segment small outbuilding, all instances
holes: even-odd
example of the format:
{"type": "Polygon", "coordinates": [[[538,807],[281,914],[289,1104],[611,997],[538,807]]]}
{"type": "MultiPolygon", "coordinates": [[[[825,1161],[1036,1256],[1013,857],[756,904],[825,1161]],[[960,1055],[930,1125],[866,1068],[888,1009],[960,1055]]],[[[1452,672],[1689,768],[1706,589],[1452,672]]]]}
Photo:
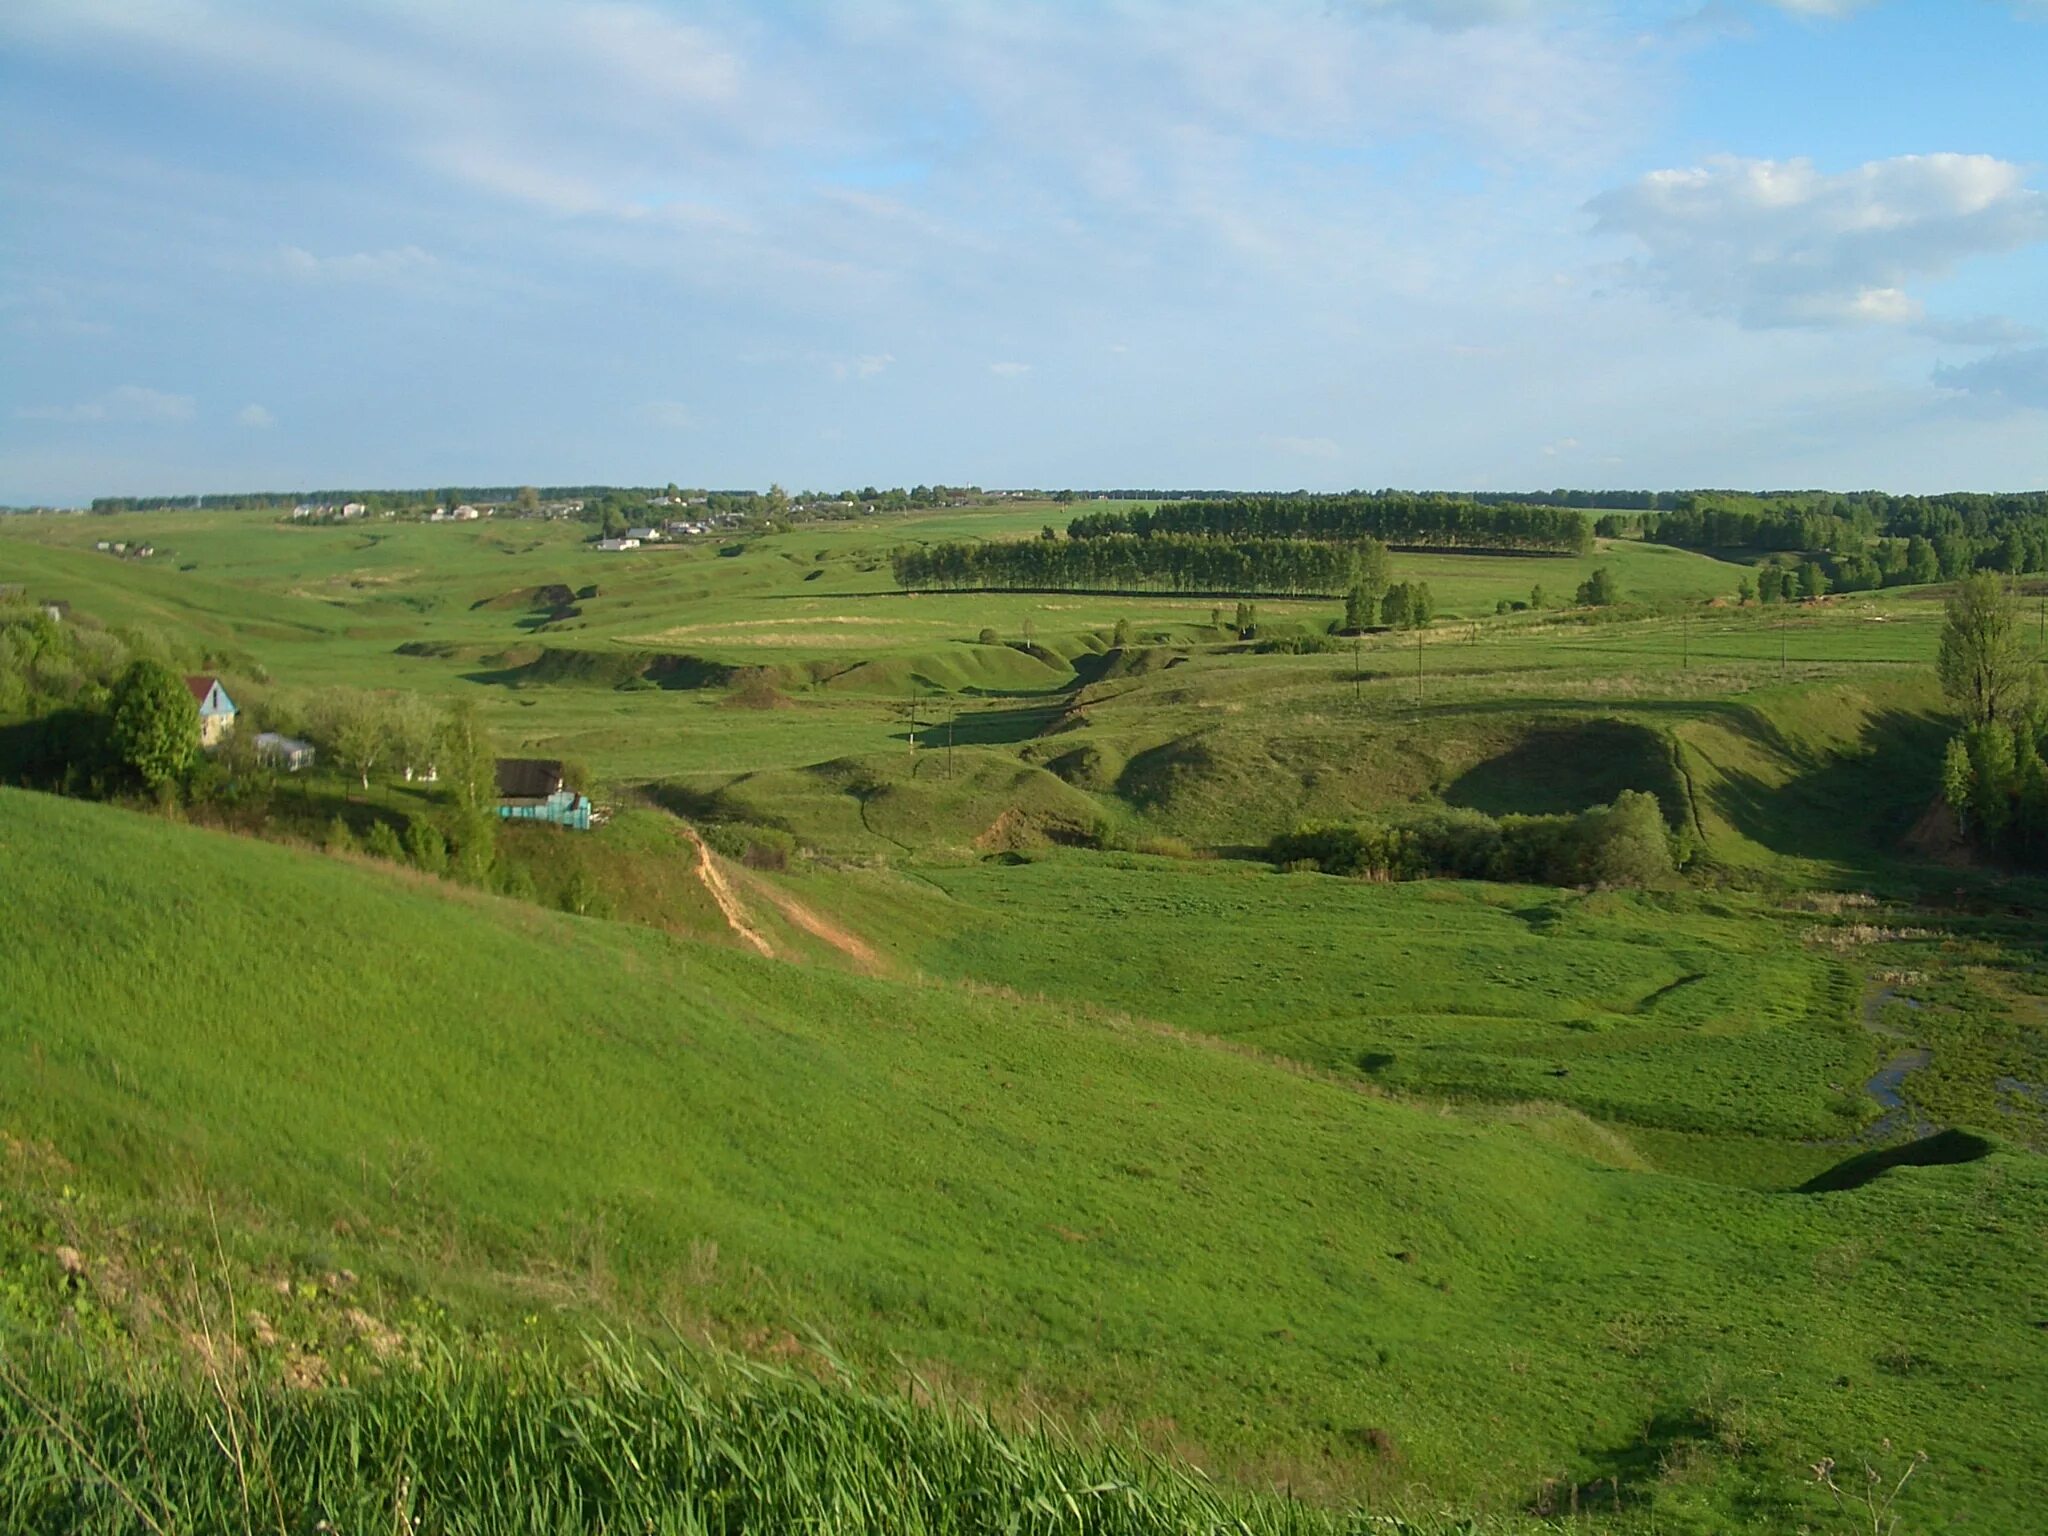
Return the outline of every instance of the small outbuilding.
{"type": "Polygon", "coordinates": [[[315,748],[311,743],[272,731],[258,733],[255,739],[256,754],[261,761],[294,773],[313,764],[316,756],[315,748]]]}
{"type": "Polygon", "coordinates": [[[495,761],[499,816],[507,820],[544,821],[580,830],[589,830],[592,823],[592,804],[586,796],[566,784],[562,761],[507,758],[495,761]]]}
{"type": "Polygon", "coordinates": [[[200,718],[200,739],[202,748],[216,747],[234,727],[238,709],[218,678],[210,675],[190,675],[185,678],[185,683],[197,706],[200,718]]]}

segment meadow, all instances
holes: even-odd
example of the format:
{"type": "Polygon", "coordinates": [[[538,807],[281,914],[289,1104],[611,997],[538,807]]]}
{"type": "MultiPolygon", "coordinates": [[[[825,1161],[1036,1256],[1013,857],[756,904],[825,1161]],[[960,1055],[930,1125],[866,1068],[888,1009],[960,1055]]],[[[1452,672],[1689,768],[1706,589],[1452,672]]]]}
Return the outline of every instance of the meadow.
{"type": "MultiPolygon", "coordinates": [[[[1107,1528],[1046,1490],[1131,1485],[1131,1529],[1205,1528],[1229,1505],[1253,1530],[1392,1516],[1526,1527],[1572,1513],[1619,1531],[1850,1529],[1810,1467],[1927,1454],[1899,1503],[1912,1525],[2020,1529],[2047,1474],[2038,1300],[2048,1225],[2039,883],[1933,852],[1919,835],[1949,723],[1931,674],[1940,593],[1904,588],[1790,608],[1736,604],[1737,565],[1631,540],[1577,559],[1393,555],[1393,579],[1430,581],[1440,616],[1429,630],[1326,642],[1341,603],[1259,601],[1259,635],[1240,638],[1203,598],[893,591],[888,551],[911,540],[1029,536],[1081,509],[1048,505],[910,515],[601,557],[563,523],[292,527],[253,513],[0,521],[0,576],[105,622],[198,643],[252,708],[336,684],[476,701],[502,747],[586,761],[616,816],[587,837],[524,828],[506,839],[542,903],[125,811],[0,790],[7,887],[0,1124],[10,1139],[0,1317],[77,1349],[19,1365],[79,1425],[139,1414],[197,1426],[186,1388],[137,1364],[180,1355],[176,1318],[216,1269],[244,1310],[228,1322],[296,1485],[369,1499],[314,1448],[468,1407],[479,1435],[533,1442],[503,1381],[636,1423],[685,1416],[683,1385],[775,1365],[736,1401],[826,1395],[756,1444],[779,1476],[809,1463],[827,1420],[922,1437],[937,1465],[1018,1467],[1008,1506],[1107,1528]],[[1591,891],[1443,879],[1384,885],[1273,869],[1264,844],[1303,822],[1464,807],[1496,816],[1580,811],[1632,788],[1655,794],[1691,863],[1656,889],[1591,891]],[[1554,604],[1605,565],[1629,601],[1615,612],[1513,609],[1540,582],[1554,604]],[[410,1361],[451,1352],[445,1381],[373,1354],[349,1310],[386,1322],[410,1361]],[[362,1402],[262,1395],[295,1369],[362,1385],[362,1402]],[[685,821],[705,832],[755,943],[706,884],[685,821]],[[621,1378],[584,1374],[598,1329],[626,1339],[621,1378]],[[571,881],[602,893],[600,918],[544,910],[571,881]],[[161,553],[121,562],[91,542],[141,535],[161,553]]],[[[719,1530],[716,1501],[661,1517],[719,1530]]]]}

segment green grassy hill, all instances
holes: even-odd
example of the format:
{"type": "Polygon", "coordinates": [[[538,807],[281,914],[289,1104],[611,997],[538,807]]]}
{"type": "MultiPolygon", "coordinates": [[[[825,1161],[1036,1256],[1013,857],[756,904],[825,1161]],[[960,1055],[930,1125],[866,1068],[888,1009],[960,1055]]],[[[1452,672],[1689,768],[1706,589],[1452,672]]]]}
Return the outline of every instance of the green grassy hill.
{"type": "MultiPolygon", "coordinates": [[[[669,1316],[739,1345],[806,1356],[806,1329],[858,1362],[909,1361],[945,1391],[1146,1440],[1216,1471],[1341,1497],[1512,1513],[1573,1486],[1617,1489],[1628,1518],[1663,1531],[1790,1528],[1825,1509],[1804,1470],[1822,1455],[1878,1455],[1884,1437],[1934,1457],[1907,1495],[1914,1518],[2016,1529],[2042,1476],[2040,1335],[2027,1290],[2048,1230],[2048,1178],[2031,1155],[1998,1149],[1956,1166],[1902,1167],[1835,1193],[1768,1192],[1655,1173],[1616,1136],[1564,1109],[1503,1106],[1444,1112],[1094,1009],[953,984],[864,980],[486,898],[391,872],[80,804],[0,791],[0,860],[37,876],[0,887],[9,986],[0,1000],[0,1118],[15,1147],[13,1208],[59,1183],[111,1215],[99,1234],[137,1274],[218,1219],[238,1263],[260,1273],[359,1272],[366,1311],[400,1317],[424,1297],[516,1335],[522,1314],[639,1327],[669,1316]]],[[[35,1236],[10,1229],[17,1280],[0,1304],[29,1317],[61,1277],[35,1236]]]]}

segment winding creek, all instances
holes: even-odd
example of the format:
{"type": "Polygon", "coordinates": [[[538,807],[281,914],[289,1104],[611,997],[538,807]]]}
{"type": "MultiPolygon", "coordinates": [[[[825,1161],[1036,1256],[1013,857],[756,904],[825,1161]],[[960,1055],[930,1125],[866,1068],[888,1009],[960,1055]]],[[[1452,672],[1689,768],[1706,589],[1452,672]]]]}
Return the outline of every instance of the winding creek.
{"type": "MultiPolygon", "coordinates": [[[[1931,1050],[1909,1044],[1896,1051],[1865,1083],[1865,1092],[1886,1112],[1850,1140],[1876,1144],[1908,1131],[1914,1138],[1931,1134],[1942,1128],[1921,1117],[1906,1104],[1902,1090],[1908,1076],[1931,1065],[1931,1050]]],[[[1901,997],[1896,987],[1884,986],[1871,995],[1864,1005],[1862,1024],[1869,1033],[1890,1041],[1902,1041],[1908,1038],[1883,1022],[1883,1011],[1889,1003],[1897,1001],[1916,1011],[1921,1005],[1914,999],[1901,997]]]]}

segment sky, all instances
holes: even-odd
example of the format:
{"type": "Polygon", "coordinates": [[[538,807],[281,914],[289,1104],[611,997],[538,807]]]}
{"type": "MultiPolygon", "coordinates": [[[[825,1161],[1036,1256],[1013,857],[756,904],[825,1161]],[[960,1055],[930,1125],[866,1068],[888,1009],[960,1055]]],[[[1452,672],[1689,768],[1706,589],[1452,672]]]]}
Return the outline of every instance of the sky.
{"type": "Polygon", "coordinates": [[[1268,489],[1630,487],[1992,489],[2048,486],[2048,0],[1335,0],[724,4],[618,0],[8,0],[0,9],[0,504],[78,503],[97,495],[467,484],[910,485],[1268,489]]]}

